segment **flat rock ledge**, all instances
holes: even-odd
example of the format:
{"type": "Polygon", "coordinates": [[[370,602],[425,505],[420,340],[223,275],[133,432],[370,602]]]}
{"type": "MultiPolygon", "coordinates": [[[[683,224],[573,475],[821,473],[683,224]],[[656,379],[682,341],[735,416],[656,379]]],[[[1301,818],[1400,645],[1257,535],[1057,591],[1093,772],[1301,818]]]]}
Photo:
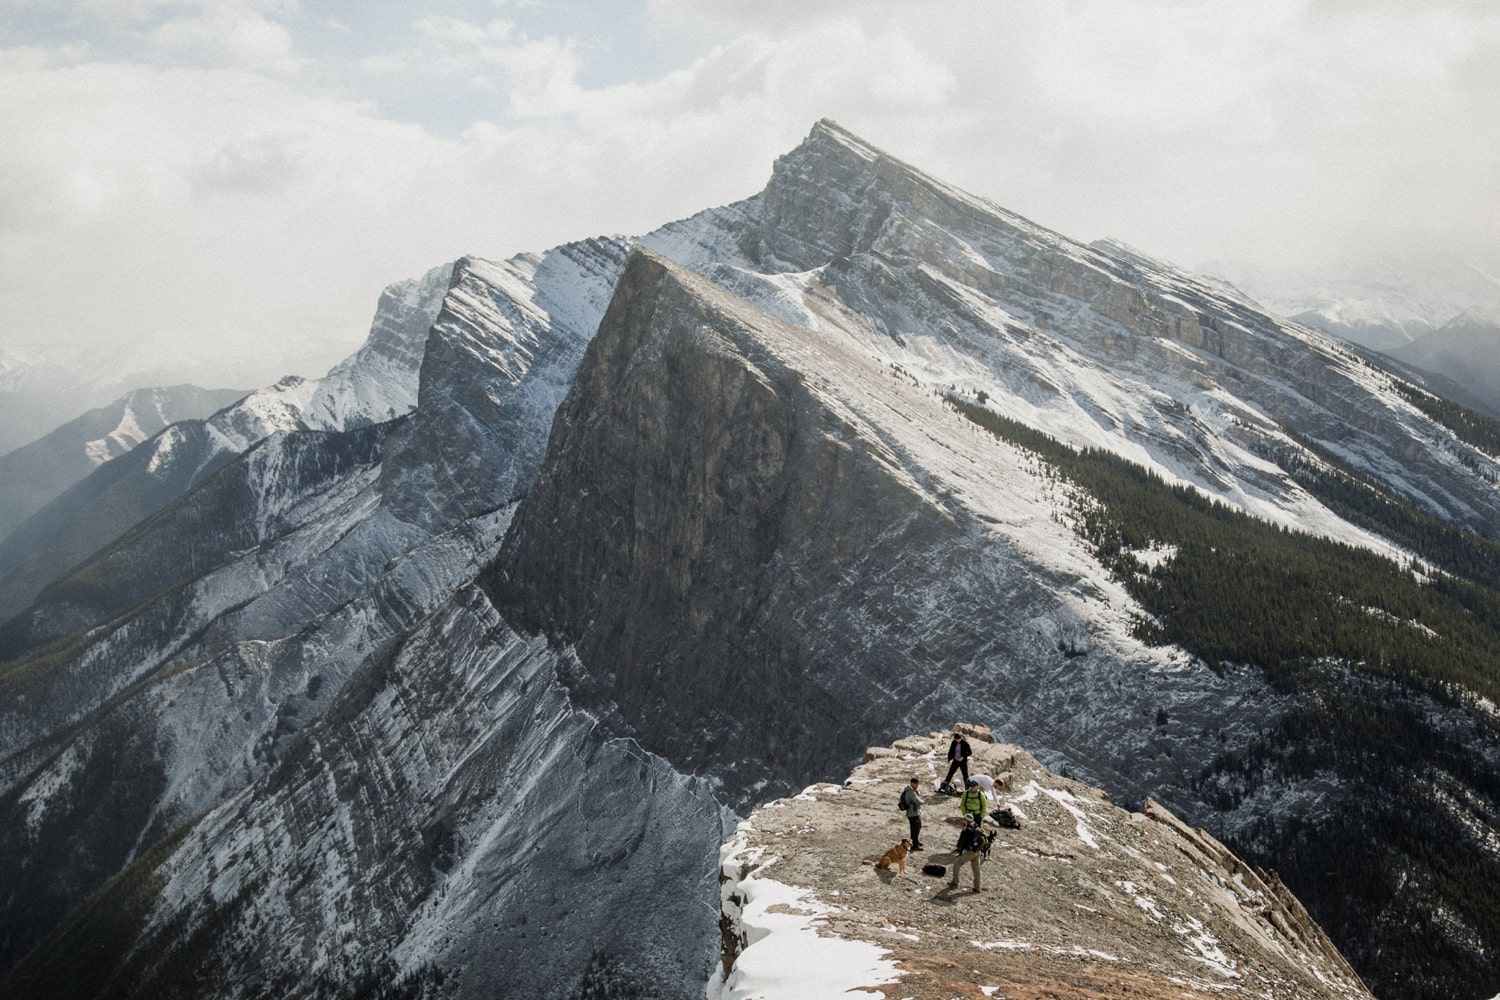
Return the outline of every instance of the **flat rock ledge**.
{"type": "Polygon", "coordinates": [[[967,864],[958,890],[949,887],[958,828],[958,799],[935,791],[947,770],[948,730],[872,749],[843,784],[820,784],[757,809],[721,847],[722,960],[707,990],[710,1000],[883,996],[918,1000],[1070,998],[1371,998],[1360,979],[1275,874],[1248,866],[1219,842],[1148,800],[1141,813],[1118,808],[1099,790],[1054,774],[1017,746],[995,743],[985,726],[961,725],[976,753],[970,772],[1004,778],[995,796],[1020,823],[1000,830],[981,872],[983,891],[973,893],[967,864]],[[912,775],[922,783],[924,852],[909,855],[905,873],[867,866],[909,832],[895,804],[912,775]],[[923,875],[924,861],[948,866],[944,877],[923,875]]]}

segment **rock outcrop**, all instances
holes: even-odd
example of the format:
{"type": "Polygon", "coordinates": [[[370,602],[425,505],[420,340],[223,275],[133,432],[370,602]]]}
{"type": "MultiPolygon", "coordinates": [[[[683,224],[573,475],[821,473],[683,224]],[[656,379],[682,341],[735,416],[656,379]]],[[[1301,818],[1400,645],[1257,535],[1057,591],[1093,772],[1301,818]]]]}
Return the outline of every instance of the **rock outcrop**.
{"type": "Polygon", "coordinates": [[[946,770],[947,733],[907,738],[871,751],[843,784],[819,784],[761,807],[742,823],[721,850],[724,955],[708,994],[717,1000],[758,995],[832,995],[865,989],[903,998],[1185,998],[1274,997],[1290,1000],[1369,998],[1370,994],[1325,934],[1273,873],[1250,867],[1217,841],[1150,800],[1136,813],[1119,808],[1103,792],[1052,773],[1019,747],[989,742],[984,727],[969,727],[976,755],[970,771],[1005,779],[994,795],[1020,825],[1000,830],[981,869],[983,890],[972,892],[967,865],[955,891],[947,878],[922,874],[923,863],[955,864],[957,799],[932,792],[946,770]],[[907,823],[893,806],[910,776],[921,779],[926,852],[909,854],[905,872],[865,865],[907,834],[907,823]]]}

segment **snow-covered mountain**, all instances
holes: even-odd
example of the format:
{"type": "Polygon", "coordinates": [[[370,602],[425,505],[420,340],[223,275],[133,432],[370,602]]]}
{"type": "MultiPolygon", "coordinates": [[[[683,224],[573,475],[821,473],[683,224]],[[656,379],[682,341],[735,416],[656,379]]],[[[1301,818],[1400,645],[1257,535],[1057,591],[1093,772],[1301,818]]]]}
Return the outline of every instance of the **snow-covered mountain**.
{"type": "MultiPolygon", "coordinates": [[[[352,430],[403,417],[416,406],[418,377],[427,333],[445,296],[453,266],[443,264],[416,280],[397,283],[382,293],[366,345],[319,380],[291,376],[250,394],[200,419],[180,419],[161,429],[121,461],[98,468],[95,474],[51,495],[58,497],[0,541],[0,621],[25,607],[50,581],[175,500],[241,454],[272,437],[296,431],[352,430]]],[[[34,448],[15,453],[22,461],[35,463],[34,448]]],[[[26,479],[33,494],[46,480],[46,476],[26,479]]],[[[109,446],[101,439],[93,454],[109,455],[109,446]]],[[[50,444],[40,452],[44,460],[53,452],[50,444]]],[[[65,466],[52,465],[54,478],[65,466]]],[[[56,627],[71,628],[71,620],[56,627]]]]}
{"type": "Polygon", "coordinates": [[[1477,307],[1483,309],[1500,306],[1500,278],[1467,263],[1437,256],[1404,261],[1379,260],[1343,263],[1318,269],[1281,268],[1231,260],[1219,260],[1200,265],[1201,272],[1219,277],[1274,312],[1376,350],[1395,353],[1429,335],[1462,314],[1477,307]]]}
{"type": "Polygon", "coordinates": [[[1497,986],[1495,915],[1464,888],[1499,875],[1500,743],[1485,535],[1500,521],[1499,467],[1472,427],[1449,427],[1440,401],[1326,334],[1272,316],[1228,288],[1115,244],[1086,247],[930,177],[823,121],[755,196],[629,240],[604,237],[498,263],[468,257],[381,303],[402,335],[313,383],[285,382],[201,424],[180,424],[98,472],[48,510],[108,511],[171,476],[178,491],[46,588],[0,631],[0,880],[0,984],[25,996],[144,996],[212,980],[219,996],[701,996],[720,945],[717,849],[735,814],[818,779],[841,778],[869,745],[972,717],[1126,803],[1147,796],[1277,868],[1381,996],[1417,998],[1497,986]],[[1175,605],[1283,559],[1287,538],[1300,561],[1228,618],[1223,635],[1188,634],[1175,605]],[[1405,673],[1422,644],[1456,649],[1468,672],[1405,673]],[[1285,628],[1321,580],[1316,616],[1285,628]],[[1205,545],[1175,522],[1216,525],[1205,545]],[[1160,514],[1147,530],[1107,519],[1160,514]],[[1151,498],[1121,502],[1104,480],[1151,498]],[[1163,600],[1187,569],[1204,574],[1163,600]],[[1360,636],[1389,637],[1371,657],[1360,636]]]}
{"type": "Polygon", "coordinates": [[[246,394],[243,390],[213,390],[187,385],[133,390],[104,407],[91,410],[30,444],[0,456],[0,539],[27,517],[106,461],[119,457],[170,424],[185,419],[202,419],[246,394]]]}
{"type": "Polygon", "coordinates": [[[1474,307],[1454,317],[1433,332],[1410,344],[1391,349],[1392,356],[1417,368],[1443,376],[1464,387],[1482,407],[1492,414],[1500,414],[1500,299],[1490,307],[1474,307]]]}

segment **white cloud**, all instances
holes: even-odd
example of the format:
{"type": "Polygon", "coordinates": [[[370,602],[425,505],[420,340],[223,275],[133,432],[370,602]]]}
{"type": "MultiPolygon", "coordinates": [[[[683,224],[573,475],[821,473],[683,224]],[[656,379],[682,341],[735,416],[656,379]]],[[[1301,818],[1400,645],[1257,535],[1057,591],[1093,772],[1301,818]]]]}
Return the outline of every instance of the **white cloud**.
{"type": "Polygon", "coordinates": [[[497,19],[481,24],[450,16],[426,16],[414,24],[415,46],[365,59],[365,67],[373,72],[400,77],[425,76],[453,81],[503,96],[511,112],[525,118],[566,112],[580,95],[576,80],[582,64],[572,41],[550,36],[531,39],[511,21],[497,19]]]}
{"type": "Polygon", "coordinates": [[[235,3],[212,3],[199,10],[173,17],[153,29],[149,37],[154,44],[169,51],[209,58],[212,62],[280,74],[294,74],[302,68],[302,60],[294,54],[291,34],[286,27],[248,6],[235,3]]]}
{"type": "Polygon", "coordinates": [[[0,330],[13,339],[135,336],[150,330],[191,344],[221,334],[243,338],[301,337],[362,327],[381,285],[467,252],[497,257],[598,233],[637,233],[696,210],[751,195],[818,117],[831,117],[918,166],[1080,239],[1112,235],[1188,264],[1213,256],[1279,257],[1355,244],[1399,245],[1437,238],[1499,270],[1500,142],[1490,121],[1500,92],[1500,15],[1482,4],[1372,5],[1306,0],[1212,4],[1079,0],[1068,4],[879,2],[757,6],[653,0],[652,11],[683,29],[662,39],[716,37],[713,47],[675,53],[667,73],[606,72],[610,85],[590,85],[597,60],[631,55],[610,43],[602,17],[591,36],[532,19],[549,8],[475,0],[455,13],[410,18],[385,4],[387,30],[362,51],[362,9],[351,5],[308,19],[295,3],[114,1],[114,15],[139,17],[165,64],[151,67],[60,48],[0,49],[0,211],[0,330]],[[309,47],[314,28],[338,39],[338,59],[309,47]]]}

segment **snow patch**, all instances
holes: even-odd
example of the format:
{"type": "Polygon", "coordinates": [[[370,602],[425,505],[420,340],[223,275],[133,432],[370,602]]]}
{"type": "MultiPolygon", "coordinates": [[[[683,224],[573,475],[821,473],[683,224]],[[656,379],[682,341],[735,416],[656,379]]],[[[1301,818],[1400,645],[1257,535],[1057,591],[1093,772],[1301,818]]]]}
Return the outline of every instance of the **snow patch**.
{"type": "Polygon", "coordinates": [[[1010,801],[1013,805],[1034,800],[1038,794],[1044,794],[1051,798],[1074,817],[1076,833],[1080,841],[1095,850],[1099,850],[1099,844],[1087,824],[1087,815],[1077,803],[1077,798],[1067,791],[1043,788],[1032,780],[1020,795],[1010,801]]]}
{"type": "Polygon", "coordinates": [[[726,978],[720,968],[709,982],[706,993],[707,1000],[799,1000],[812,996],[885,997],[877,987],[897,983],[901,969],[886,957],[890,952],[873,944],[819,934],[823,919],[839,910],[810,898],[808,891],[750,875],[734,886],[740,901],[736,922],[745,943],[726,978]]]}

